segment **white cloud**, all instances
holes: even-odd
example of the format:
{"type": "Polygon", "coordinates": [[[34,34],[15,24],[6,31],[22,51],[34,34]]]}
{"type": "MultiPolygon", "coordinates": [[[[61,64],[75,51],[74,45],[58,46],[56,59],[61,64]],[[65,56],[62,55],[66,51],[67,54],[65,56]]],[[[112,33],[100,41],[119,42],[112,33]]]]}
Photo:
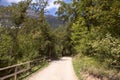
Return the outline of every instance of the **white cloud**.
{"type": "Polygon", "coordinates": [[[6,0],[6,2],[12,3],[12,2],[16,3],[22,0],[6,0]]]}
{"type": "Polygon", "coordinates": [[[57,0],[48,0],[49,2],[48,3],[48,7],[47,5],[46,9],[50,9],[54,8],[58,9],[58,8],[60,5],[53,4],[55,3],[53,2],[57,0]]]}
{"type": "MultiPolygon", "coordinates": [[[[55,1],[57,0],[48,0],[49,7],[48,5],[46,8],[46,9],[50,9],[54,8],[58,9],[59,5],[55,5],[54,2],[55,1]]],[[[11,3],[13,2],[16,3],[20,1],[23,1],[21,0],[6,0],[6,2],[11,3]]],[[[34,2],[35,0],[32,1],[34,2]]]]}
{"type": "MultiPolygon", "coordinates": [[[[6,2],[10,3],[15,2],[13,3],[17,3],[21,1],[25,1],[23,0],[6,0],[6,2]]],[[[32,1],[35,2],[35,0],[32,1]]]]}

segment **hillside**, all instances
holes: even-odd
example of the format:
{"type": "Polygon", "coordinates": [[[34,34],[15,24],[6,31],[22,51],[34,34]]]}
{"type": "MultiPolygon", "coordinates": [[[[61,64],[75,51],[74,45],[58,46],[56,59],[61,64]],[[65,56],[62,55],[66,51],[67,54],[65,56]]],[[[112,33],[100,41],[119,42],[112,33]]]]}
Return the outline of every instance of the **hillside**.
{"type": "Polygon", "coordinates": [[[63,24],[65,23],[63,21],[58,19],[56,16],[50,15],[46,15],[46,17],[47,21],[52,28],[56,28],[63,24]]]}
{"type": "MultiPolygon", "coordinates": [[[[58,19],[56,16],[50,15],[45,15],[46,17],[46,19],[48,23],[50,26],[50,27],[55,28],[59,27],[61,25],[65,23],[63,21],[58,19]]],[[[0,17],[0,23],[5,26],[12,26],[11,21],[8,21],[7,17],[0,17]]],[[[38,16],[35,12],[31,10],[27,10],[27,14],[28,16],[33,18],[37,18],[38,16]]],[[[2,6],[0,8],[1,9],[4,7],[2,6]]]]}
{"type": "MultiPolygon", "coordinates": [[[[46,17],[46,19],[48,23],[50,26],[50,27],[54,28],[58,27],[62,24],[64,24],[64,22],[63,21],[58,19],[57,16],[49,15],[45,15],[46,17]]],[[[38,16],[33,10],[27,10],[27,14],[32,17],[35,18],[39,17],[38,16]]]]}

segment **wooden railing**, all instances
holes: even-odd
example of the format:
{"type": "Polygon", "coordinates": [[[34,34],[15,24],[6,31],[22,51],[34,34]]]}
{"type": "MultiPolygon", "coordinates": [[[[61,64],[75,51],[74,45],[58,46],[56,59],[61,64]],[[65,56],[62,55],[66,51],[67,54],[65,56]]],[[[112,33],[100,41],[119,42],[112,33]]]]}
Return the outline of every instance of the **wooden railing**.
{"type": "Polygon", "coordinates": [[[14,80],[17,80],[18,77],[16,76],[19,74],[27,71],[31,69],[34,65],[33,65],[37,60],[37,62],[41,60],[40,59],[36,59],[36,60],[26,62],[19,64],[14,65],[2,68],[0,68],[0,72],[6,70],[10,69],[14,69],[14,72],[4,76],[0,77],[0,80],[4,80],[9,78],[14,77],[14,80]],[[18,69],[22,66],[24,66],[24,68],[22,69],[18,69]]]}

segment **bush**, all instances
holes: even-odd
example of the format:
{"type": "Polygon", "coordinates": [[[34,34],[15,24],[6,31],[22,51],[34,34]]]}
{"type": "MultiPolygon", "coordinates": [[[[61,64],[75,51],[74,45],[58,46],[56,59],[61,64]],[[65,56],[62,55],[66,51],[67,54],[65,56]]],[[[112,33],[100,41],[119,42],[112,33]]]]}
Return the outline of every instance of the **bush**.
{"type": "Polygon", "coordinates": [[[120,57],[120,39],[118,38],[113,37],[109,34],[106,34],[106,36],[100,40],[99,38],[99,40],[95,40],[91,43],[92,49],[92,55],[97,56],[97,58],[98,58],[103,61],[105,61],[109,63],[111,65],[117,66],[120,65],[120,59],[119,61],[120,57]]]}
{"type": "Polygon", "coordinates": [[[83,20],[85,19],[80,18],[77,22],[73,24],[72,29],[72,34],[71,36],[72,42],[74,46],[74,48],[77,52],[78,53],[82,54],[80,55],[85,55],[89,56],[94,57],[99,60],[103,62],[104,61],[110,65],[116,67],[114,66],[119,66],[120,64],[120,39],[112,36],[111,35],[110,33],[105,33],[99,29],[97,28],[91,28],[91,31],[87,31],[86,27],[85,26],[84,22],[83,20]]]}
{"type": "Polygon", "coordinates": [[[3,28],[0,28],[0,34],[1,32],[0,37],[0,64],[1,62],[0,67],[3,67],[7,65],[10,65],[12,60],[13,60],[13,58],[11,54],[11,50],[12,46],[11,47],[12,43],[12,39],[8,34],[7,32],[3,34],[4,30],[3,32],[3,28]],[[8,61],[9,61],[9,62],[8,63],[8,61]]]}

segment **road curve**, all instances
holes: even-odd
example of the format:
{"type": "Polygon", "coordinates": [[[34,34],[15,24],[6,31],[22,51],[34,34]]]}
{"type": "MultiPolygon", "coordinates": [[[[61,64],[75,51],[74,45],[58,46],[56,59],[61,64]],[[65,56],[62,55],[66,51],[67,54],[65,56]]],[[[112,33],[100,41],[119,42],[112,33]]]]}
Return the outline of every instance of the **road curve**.
{"type": "Polygon", "coordinates": [[[53,61],[51,62],[50,65],[41,71],[39,71],[26,79],[27,80],[77,80],[77,78],[74,72],[72,62],[72,58],[70,57],[64,57],[59,60],[55,61],[53,61]]]}

